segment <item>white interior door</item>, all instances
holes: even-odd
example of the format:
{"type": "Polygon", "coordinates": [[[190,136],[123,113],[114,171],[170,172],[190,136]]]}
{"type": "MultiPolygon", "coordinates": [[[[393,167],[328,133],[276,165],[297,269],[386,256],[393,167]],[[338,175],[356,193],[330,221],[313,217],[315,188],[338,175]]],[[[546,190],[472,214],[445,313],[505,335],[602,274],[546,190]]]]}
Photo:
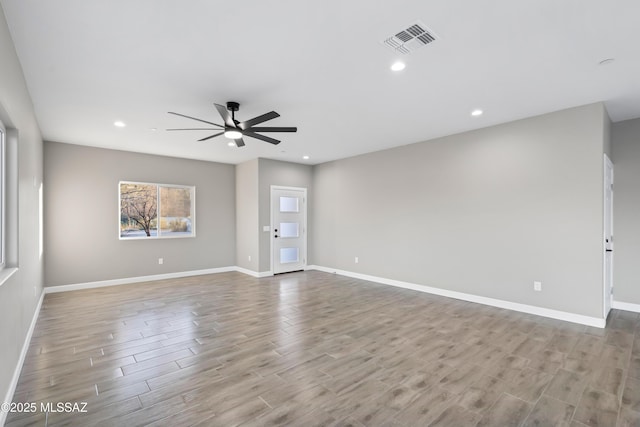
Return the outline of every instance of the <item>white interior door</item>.
{"type": "Polygon", "coordinates": [[[298,188],[271,186],[271,193],[271,248],[272,270],[274,274],[303,270],[306,264],[306,188],[298,188]]]}
{"type": "Polygon", "coordinates": [[[611,308],[612,302],[613,278],[613,186],[613,164],[606,154],[604,156],[604,239],[604,291],[604,317],[606,318],[611,308]]]}

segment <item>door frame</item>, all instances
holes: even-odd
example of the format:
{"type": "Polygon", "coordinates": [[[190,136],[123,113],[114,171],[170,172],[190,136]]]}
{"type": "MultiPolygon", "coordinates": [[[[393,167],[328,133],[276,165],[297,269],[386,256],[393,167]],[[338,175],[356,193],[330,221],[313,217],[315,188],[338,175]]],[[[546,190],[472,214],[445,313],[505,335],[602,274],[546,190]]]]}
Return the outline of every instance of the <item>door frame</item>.
{"type": "Polygon", "coordinates": [[[307,209],[308,191],[306,187],[294,187],[288,186],[270,185],[270,228],[269,232],[270,250],[270,267],[272,275],[275,274],[274,263],[274,243],[273,230],[275,229],[274,218],[274,191],[278,190],[291,191],[303,191],[303,219],[304,223],[303,230],[303,248],[304,252],[303,261],[303,269],[306,269],[307,265],[307,245],[308,235],[307,231],[308,227],[307,220],[307,209]]]}
{"type": "MultiPolygon", "coordinates": [[[[613,224],[613,203],[614,193],[613,189],[614,177],[614,167],[612,162],[605,152],[603,163],[603,236],[602,240],[603,250],[603,315],[605,322],[613,303],[613,295],[612,291],[614,287],[613,282],[614,256],[614,252],[610,252],[611,260],[610,269],[607,269],[607,246],[606,242],[607,220],[611,223],[611,238],[614,231],[613,224]],[[611,198],[610,202],[611,206],[609,218],[607,218],[607,167],[611,167],[611,198]],[[606,286],[608,282],[611,286],[606,286]]],[[[614,242],[612,238],[610,244],[613,249],[614,242]]]]}

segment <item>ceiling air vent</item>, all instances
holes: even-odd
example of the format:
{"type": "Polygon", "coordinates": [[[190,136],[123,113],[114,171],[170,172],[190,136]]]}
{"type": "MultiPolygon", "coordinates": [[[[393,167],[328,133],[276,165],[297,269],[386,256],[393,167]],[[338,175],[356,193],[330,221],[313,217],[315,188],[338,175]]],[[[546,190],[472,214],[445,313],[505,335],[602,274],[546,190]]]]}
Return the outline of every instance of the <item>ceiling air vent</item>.
{"type": "Polygon", "coordinates": [[[387,39],[383,40],[383,44],[384,44],[395,51],[403,54],[407,54],[411,53],[417,49],[430,43],[436,40],[434,33],[429,30],[425,25],[419,22],[417,22],[403,29],[387,39]]]}

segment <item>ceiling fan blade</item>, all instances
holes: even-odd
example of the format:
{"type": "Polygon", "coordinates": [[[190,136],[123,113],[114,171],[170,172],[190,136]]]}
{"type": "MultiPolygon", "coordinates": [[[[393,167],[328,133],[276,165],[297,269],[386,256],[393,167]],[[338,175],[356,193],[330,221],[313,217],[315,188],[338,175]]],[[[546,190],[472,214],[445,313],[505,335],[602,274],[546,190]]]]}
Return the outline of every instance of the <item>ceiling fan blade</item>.
{"type": "Polygon", "coordinates": [[[251,131],[243,131],[243,135],[255,138],[275,145],[279,144],[281,141],[277,140],[273,138],[262,135],[260,135],[251,131]]]}
{"type": "Polygon", "coordinates": [[[270,120],[274,119],[281,116],[277,112],[272,111],[253,118],[243,122],[239,123],[238,125],[242,130],[248,129],[254,125],[270,120]]]}
{"type": "Polygon", "coordinates": [[[247,129],[248,131],[255,132],[297,132],[297,127],[254,127],[247,129]]]}
{"type": "Polygon", "coordinates": [[[167,113],[171,114],[187,118],[205,123],[219,127],[224,127],[224,126],[214,123],[200,119],[182,114],[173,112],[169,112],[167,113]]]}
{"type": "Polygon", "coordinates": [[[224,132],[220,132],[220,133],[215,134],[198,140],[198,142],[205,141],[210,139],[224,134],[224,132]]]}
{"type": "Polygon", "coordinates": [[[239,138],[234,140],[238,148],[241,147],[245,146],[245,144],[242,138],[239,138]]]}
{"type": "Polygon", "coordinates": [[[220,129],[208,128],[184,128],[176,129],[178,128],[174,128],[170,129],[165,129],[168,131],[182,131],[201,130],[207,130],[209,131],[214,130],[218,130],[220,129]]]}
{"type": "Polygon", "coordinates": [[[218,104],[214,104],[216,108],[223,120],[226,125],[232,127],[236,127],[236,125],[233,120],[231,115],[227,109],[227,108],[223,106],[218,104]]]}

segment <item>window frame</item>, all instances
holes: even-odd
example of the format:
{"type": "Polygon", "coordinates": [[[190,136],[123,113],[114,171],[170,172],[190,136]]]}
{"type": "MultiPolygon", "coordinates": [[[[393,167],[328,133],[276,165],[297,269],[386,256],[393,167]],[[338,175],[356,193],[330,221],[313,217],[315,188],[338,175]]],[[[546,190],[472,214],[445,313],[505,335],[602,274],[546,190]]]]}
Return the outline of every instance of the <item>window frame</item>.
{"type": "Polygon", "coordinates": [[[118,182],[118,238],[123,241],[134,240],[178,239],[183,238],[196,238],[196,185],[167,184],[152,182],[146,182],[122,180],[118,182]],[[122,217],[122,195],[121,190],[123,184],[143,185],[156,187],[156,229],[156,235],[146,236],[147,235],[126,237],[122,235],[121,223],[122,217]],[[161,197],[160,193],[162,188],[173,188],[186,189],[190,190],[190,218],[191,234],[170,235],[171,233],[163,235],[159,224],[161,216],[161,197]]]}
{"type": "Polygon", "coordinates": [[[5,269],[6,265],[6,179],[7,175],[6,148],[6,129],[0,120],[0,271],[5,269]]]}

